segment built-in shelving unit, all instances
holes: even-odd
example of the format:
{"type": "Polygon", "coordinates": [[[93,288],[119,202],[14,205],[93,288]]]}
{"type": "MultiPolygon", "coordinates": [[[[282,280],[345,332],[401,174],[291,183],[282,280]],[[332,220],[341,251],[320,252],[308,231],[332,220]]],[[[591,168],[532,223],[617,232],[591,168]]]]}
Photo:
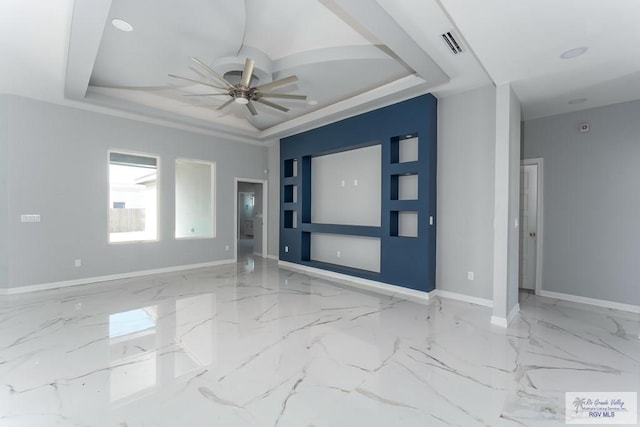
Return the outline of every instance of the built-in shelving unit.
{"type": "Polygon", "coordinates": [[[429,94],[290,137],[281,140],[281,204],[280,259],[286,261],[425,291],[435,289],[436,135],[436,99],[429,94]]]}

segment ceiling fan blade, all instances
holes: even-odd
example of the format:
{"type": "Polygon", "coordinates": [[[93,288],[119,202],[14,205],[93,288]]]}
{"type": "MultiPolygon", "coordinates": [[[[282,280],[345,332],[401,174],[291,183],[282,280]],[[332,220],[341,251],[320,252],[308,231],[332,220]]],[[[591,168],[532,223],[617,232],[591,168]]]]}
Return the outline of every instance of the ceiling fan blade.
{"type": "Polygon", "coordinates": [[[302,100],[306,100],[308,96],[300,95],[289,94],[267,93],[260,93],[260,97],[267,98],[278,98],[285,99],[302,100]]]}
{"type": "Polygon", "coordinates": [[[228,89],[208,83],[189,78],[171,74],[168,74],[169,77],[180,79],[184,80],[203,85],[226,91],[228,89]]]}
{"type": "Polygon", "coordinates": [[[234,98],[232,98],[217,108],[216,110],[221,110],[233,102],[234,102],[234,98]]]}
{"type": "Polygon", "coordinates": [[[268,106],[279,110],[284,112],[288,112],[290,110],[287,108],[282,106],[260,98],[256,99],[256,101],[257,102],[258,102],[268,106]]]}
{"type": "Polygon", "coordinates": [[[228,88],[233,88],[233,87],[229,82],[225,80],[223,76],[219,74],[203,62],[197,58],[192,56],[192,60],[208,72],[214,77],[222,83],[228,88]]]}
{"type": "Polygon", "coordinates": [[[291,76],[267,83],[256,87],[257,91],[267,90],[280,86],[294,82],[298,80],[297,76],[293,75],[291,76]]]}
{"type": "Polygon", "coordinates": [[[206,94],[184,94],[183,96],[195,97],[206,96],[228,96],[228,93],[208,93],[206,94]]]}
{"type": "Polygon", "coordinates": [[[258,113],[255,107],[250,100],[246,105],[246,106],[250,112],[251,112],[252,116],[256,116],[258,113]]]}
{"type": "Polygon", "coordinates": [[[240,83],[240,86],[247,88],[249,87],[254,68],[255,64],[255,63],[252,59],[248,58],[246,58],[245,65],[242,75],[240,83]]]}

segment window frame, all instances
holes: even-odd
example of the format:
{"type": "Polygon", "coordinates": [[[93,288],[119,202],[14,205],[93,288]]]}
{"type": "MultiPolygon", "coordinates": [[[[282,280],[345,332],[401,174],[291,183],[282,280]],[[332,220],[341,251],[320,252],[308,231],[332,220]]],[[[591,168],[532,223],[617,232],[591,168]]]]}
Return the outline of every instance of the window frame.
{"type": "Polygon", "coordinates": [[[140,243],[156,243],[161,241],[161,217],[162,217],[160,208],[161,206],[161,156],[156,154],[125,149],[111,148],[107,150],[107,201],[107,207],[106,236],[108,245],[122,245],[140,243]],[[121,241],[111,242],[110,229],[111,189],[111,176],[110,172],[111,158],[111,153],[115,153],[135,156],[155,158],[156,160],[156,239],[134,240],[121,241]]]}
{"type": "Polygon", "coordinates": [[[184,157],[176,157],[174,161],[174,213],[173,236],[174,240],[180,241],[189,240],[214,239],[217,237],[217,190],[216,186],[217,178],[217,162],[213,160],[207,160],[184,157]],[[209,165],[211,169],[211,219],[212,225],[211,230],[211,234],[206,236],[194,236],[178,237],[176,236],[177,222],[176,214],[177,208],[177,198],[176,183],[177,179],[176,166],[179,161],[196,163],[209,165]]]}

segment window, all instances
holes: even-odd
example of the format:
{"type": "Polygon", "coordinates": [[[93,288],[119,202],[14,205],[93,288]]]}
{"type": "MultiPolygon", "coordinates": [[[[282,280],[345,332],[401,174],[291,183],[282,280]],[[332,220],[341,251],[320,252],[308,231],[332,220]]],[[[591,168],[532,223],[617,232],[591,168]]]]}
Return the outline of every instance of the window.
{"type": "Polygon", "coordinates": [[[208,238],[215,237],[215,208],[214,204],[215,174],[215,163],[193,160],[177,159],[175,166],[175,239],[192,238],[208,238]]]}
{"type": "Polygon", "coordinates": [[[110,189],[109,204],[109,243],[140,241],[152,241],[158,239],[158,222],[157,183],[158,157],[118,152],[109,152],[109,185],[110,189]]]}

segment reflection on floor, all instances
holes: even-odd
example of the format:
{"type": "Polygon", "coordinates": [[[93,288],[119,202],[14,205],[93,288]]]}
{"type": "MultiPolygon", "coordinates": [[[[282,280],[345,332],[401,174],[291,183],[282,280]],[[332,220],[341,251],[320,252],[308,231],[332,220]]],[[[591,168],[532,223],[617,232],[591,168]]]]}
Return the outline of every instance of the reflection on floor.
{"type": "Polygon", "coordinates": [[[238,246],[237,251],[238,249],[237,259],[240,260],[246,259],[254,257],[254,239],[239,239],[237,243],[238,246]]]}
{"type": "Polygon", "coordinates": [[[637,315],[522,295],[520,316],[508,330],[489,326],[490,309],[442,298],[426,305],[360,291],[329,281],[279,269],[275,262],[256,258],[249,267],[247,260],[232,265],[0,298],[0,424],[4,427],[27,426],[384,426],[564,426],[564,391],[638,391],[640,380],[640,346],[637,315]]]}

